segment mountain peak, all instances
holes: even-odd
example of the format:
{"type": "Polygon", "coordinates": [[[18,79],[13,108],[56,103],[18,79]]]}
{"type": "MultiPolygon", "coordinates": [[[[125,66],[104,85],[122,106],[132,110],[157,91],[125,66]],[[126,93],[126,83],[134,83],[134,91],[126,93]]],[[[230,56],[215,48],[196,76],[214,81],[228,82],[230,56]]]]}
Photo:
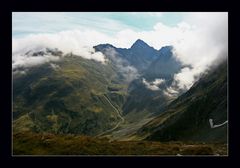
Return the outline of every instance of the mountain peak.
{"type": "Polygon", "coordinates": [[[163,47],[158,50],[160,51],[171,51],[173,48],[174,47],[170,45],[168,46],[163,46],[163,47]]]}
{"type": "Polygon", "coordinates": [[[133,48],[142,48],[151,47],[149,45],[142,40],[140,39],[136,40],[136,42],[130,47],[133,48]]]}
{"type": "Polygon", "coordinates": [[[173,54],[172,49],[173,51],[173,46],[166,46],[162,47],[162,48],[158,50],[159,54],[165,59],[169,59],[172,58],[173,54]]]}
{"type": "Polygon", "coordinates": [[[101,51],[107,48],[117,48],[112,45],[107,43],[108,44],[100,44],[92,47],[97,51],[101,51]]]}

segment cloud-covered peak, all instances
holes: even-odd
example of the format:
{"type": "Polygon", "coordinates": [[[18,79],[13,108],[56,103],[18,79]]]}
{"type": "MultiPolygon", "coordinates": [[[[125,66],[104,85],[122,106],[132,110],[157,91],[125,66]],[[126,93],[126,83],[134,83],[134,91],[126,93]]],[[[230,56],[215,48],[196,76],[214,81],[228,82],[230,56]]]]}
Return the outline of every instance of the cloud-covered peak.
{"type": "Polygon", "coordinates": [[[63,52],[56,48],[53,49],[49,48],[42,48],[38,49],[33,49],[28,51],[23,55],[30,56],[40,56],[49,55],[58,56],[62,56],[63,54],[63,52]]]}
{"type": "Polygon", "coordinates": [[[56,49],[44,48],[35,48],[22,53],[20,52],[13,54],[12,61],[12,67],[13,71],[17,70],[31,67],[42,64],[50,62],[55,62],[59,60],[63,55],[63,52],[55,48],[56,49]]]}

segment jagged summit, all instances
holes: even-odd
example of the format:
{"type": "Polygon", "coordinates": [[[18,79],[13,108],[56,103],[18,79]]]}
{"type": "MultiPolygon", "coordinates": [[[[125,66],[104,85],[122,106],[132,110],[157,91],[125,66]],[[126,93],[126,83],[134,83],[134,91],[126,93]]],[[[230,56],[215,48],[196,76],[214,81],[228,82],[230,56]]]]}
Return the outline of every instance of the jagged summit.
{"type": "Polygon", "coordinates": [[[169,51],[173,49],[173,46],[169,45],[170,46],[164,46],[158,50],[164,52],[165,51],[169,51]]]}
{"type": "MultiPolygon", "coordinates": [[[[105,56],[110,57],[108,52],[107,51],[108,48],[112,48],[115,49],[116,54],[123,59],[127,60],[129,63],[131,65],[138,69],[139,71],[143,71],[147,69],[151,63],[153,63],[155,60],[160,59],[168,60],[172,57],[172,53],[171,51],[173,47],[171,46],[167,46],[163,47],[159,50],[157,50],[147,44],[147,43],[140,39],[137,39],[130,48],[126,49],[127,48],[117,48],[110,44],[100,44],[96,46],[94,46],[95,50],[98,51],[102,52],[105,56]],[[164,57],[165,58],[160,58],[160,57],[164,57]]],[[[158,69],[159,69],[159,67],[155,67],[158,69]]]]}
{"type": "Polygon", "coordinates": [[[141,48],[145,49],[143,48],[151,47],[149,45],[142,40],[141,39],[137,39],[139,40],[136,40],[135,44],[134,42],[133,45],[132,44],[131,49],[136,49],[141,48]]]}

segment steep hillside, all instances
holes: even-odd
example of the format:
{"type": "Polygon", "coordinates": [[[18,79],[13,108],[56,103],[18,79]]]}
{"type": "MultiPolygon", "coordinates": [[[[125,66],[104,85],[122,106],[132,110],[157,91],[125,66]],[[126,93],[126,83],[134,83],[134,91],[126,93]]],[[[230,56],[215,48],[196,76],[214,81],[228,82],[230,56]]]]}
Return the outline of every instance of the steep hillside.
{"type": "Polygon", "coordinates": [[[165,77],[160,75],[167,71],[164,64],[168,64],[168,69],[175,69],[170,73],[175,73],[179,64],[175,65],[176,61],[171,51],[172,47],[165,47],[160,50],[156,50],[141,40],[137,40],[129,49],[117,48],[109,44],[102,44],[94,47],[96,51],[101,51],[105,56],[108,62],[102,63],[92,60],[82,58],[71,53],[65,55],[60,50],[46,48],[35,50],[31,50],[25,53],[26,57],[31,57],[40,58],[48,54],[59,61],[49,61],[43,64],[27,67],[18,67],[13,69],[13,109],[14,131],[30,130],[36,132],[69,133],[89,135],[98,135],[114,128],[125,129],[123,134],[126,135],[134,133],[140,127],[148,121],[152,116],[169,102],[168,98],[163,95],[161,91],[154,91],[149,89],[144,85],[142,80],[153,74],[151,77],[165,77]],[[154,69],[154,73],[148,70],[151,63],[154,69]],[[123,123],[119,113],[126,119],[123,123]]]}
{"type": "Polygon", "coordinates": [[[226,122],[227,118],[227,63],[226,61],[220,65],[212,70],[207,74],[203,76],[200,80],[193,85],[191,89],[171,103],[164,112],[154,119],[149,122],[141,128],[138,132],[137,136],[149,140],[172,141],[178,140],[189,141],[222,142],[227,142],[227,125],[226,123],[221,126],[216,126],[215,128],[211,128],[209,120],[212,119],[214,125],[218,125],[226,122]]]}
{"type": "Polygon", "coordinates": [[[78,56],[70,55],[62,58],[57,62],[51,62],[29,68],[25,74],[15,73],[13,75],[13,103],[14,131],[30,130],[36,132],[70,133],[90,135],[94,135],[114,127],[120,120],[116,112],[106,98],[113,99],[119,107],[124,101],[125,85],[113,83],[118,77],[111,64],[111,63],[104,64],[91,60],[84,59],[78,56]],[[118,89],[115,91],[110,91],[110,89],[114,87],[118,89]]]}

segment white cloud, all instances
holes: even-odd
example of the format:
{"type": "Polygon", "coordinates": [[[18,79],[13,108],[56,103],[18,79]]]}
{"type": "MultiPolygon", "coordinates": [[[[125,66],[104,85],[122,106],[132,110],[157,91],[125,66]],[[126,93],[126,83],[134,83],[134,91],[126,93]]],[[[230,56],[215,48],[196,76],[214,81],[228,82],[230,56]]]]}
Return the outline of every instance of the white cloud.
{"type": "Polygon", "coordinates": [[[180,93],[184,92],[191,88],[191,87],[194,83],[196,81],[199,79],[200,75],[207,71],[204,69],[205,67],[198,66],[200,67],[195,67],[191,68],[187,67],[182,68],[179,73],[174,74],[173,81],[171,85],[167,88],[164,90],[164,94],[169,97],[174,97],[176,98],[179,94],[180,93]]]}
{"type": "Polygon", "coordinates": [[[48,62],[54,61],[58,61],[59,59],[59,57],[54,56],[50,55],[38,56],[35,57],[31,56],[33,57],[28,57],[25,55],[14,55],[13,59],[12,68],[14,69],[22,67],[25,67],[26,68],[38,65],[48,62]]]}
{"type": "Polygon", "coordinates": [[[190,23],[192,28],[185,32],[181,39],[173,43],[175,50],[176,56],[186,64],[190,64],[194,66],[206,66],[212,63],[216,58],[220,57],[226,53],[228,45],[228,30],[227,13],[194,13],[191,15],[187,15],[185,20],[190,23]]]}
{"type": "Polygon", "coordinates": [[[160,90],[159,86],[166,81],[163,79],[155,79],[154,81],[150,82],[146,81],[146,80],[144,77],[142,80],[143,83],[146,87],[147,88],[154,91],[159,90],[160,90]]]}
{"type": "MultiPolygon", "coordinates": [[[[105,35],[97,32],[93,31],[82,32],[78,30],[74,30],[70,31],[63,31],[58,33],[52,34],[42,34],[30,35],[23,38],[13,38],[12,43],[12,47],[13,61],[15,61],[18,65],[17,61],[21,61],[23,65],[24,62],[25,60],[27,65],[30,60],[23,58],[25,53],[29,51],[30,50],[36,50],[44,48],[57,48],[62,51],[66,54],[72,52],[72,53],[83,57],[84,58],[89,59],[93,59],[101,62],[105,62],[105,58],[103,54],[99,52],[95,52],[94,48],[92,47],[96,42],[100,42],[100,44],[105,37],[105,35]],[[91,39],[95,39],[93,40],[91,42],[91,39]]],[[[43,62],[44,57],[40,57],[42,58],[31,58],[31,61],[39,62],[43,62]]],[[[48,57],[45,58],[49,59],[48,57]]]]}
{"type": "Polygon", "coordinates": [[[174,83],[177,87],[177,88],[185,90],[188,90],[192,85],[195,79],[195,76],[200,75],[198,74],[202,71],[198,71],[197,73],[196,69],[191,69],[187,67],[186,67],[182,69],[180,69],[182,70],[178,73],[174,75],[174,77],[175,83],[174,83]]]}
{"type": "Polygon", "coordinates": [[[174,81],[171,87],[176,89],[174,90],[188,90],[198,78],[200,74],[206,71],[210,68],[213,63],[217,62],[222,59],[227,57],[228,49],[228,26],[227,13],[194,13],[194,14],[186,16],[186,21],[191,23],[191,27],[185,25],[187,31],[185,31],[182,39],[173,43],[174,47],[174,54],[185,64],[191,65],[192,68],[183,68],[179,73],[174,75],[174,81]]]}
{"type": "Polygon", "coordinates": [[[165,96],[173,98],[177,98],[177,97],[179,93],[178,88],[174,88],[171,86],[167,88],[162,92],[166,95],[165,96]]]}
{"type": "Polygon", "coordinates": [[[154,85],[159,85],[163,83],[164,82],[166,81],[163,79],[156,79],[151,83],[154,85]]]}

